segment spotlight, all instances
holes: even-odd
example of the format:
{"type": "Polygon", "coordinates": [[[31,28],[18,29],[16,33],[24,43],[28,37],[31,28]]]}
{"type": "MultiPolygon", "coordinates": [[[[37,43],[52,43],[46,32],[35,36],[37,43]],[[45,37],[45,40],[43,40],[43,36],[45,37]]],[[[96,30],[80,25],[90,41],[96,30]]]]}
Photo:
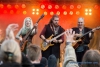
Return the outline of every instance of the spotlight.
{"type": "Polygon", "coordinates": [[[44,15],[47,15],[47,12],[45,10],[44,15]]]}
{"type": "Polygon", "coordinates": [[[56,11],[58,12],[55,14],[60,15],[60,11],[56,11]]]}
{"type": "Polygon", "coordinates": [[[32,9],[32,11],[35,11],[35,9],[32,9]]]}
{"type": "Polygon", "coordinates": [[[39,9],[36,9],[36,11],[39,11],[39,9]]]}
{"type": "Polygon", "coordinates": [[[26,14],[28,13],[25,11],[23,11],[24,16],[26,14]]]}
{"type": "Polygon", "coordinates": [[[22,8],[26,8],[26,5],[24,4],[22,4],[22,8]]]}
{"type": "Polygon", "coordinates": [[[82,6],[81,5],[77,5],[77,8],[80,9],[81,9],[82,6]]]}
{"type": "Polygon", "coordinates": [[[88,12],[88,9],[85,9],[85,12],[88,12]]]}
{"type": "Polygon", "coordinates": [[[52,9],[52,5],[48,5],[48,9],[52,9]]]}
{"type": "Polygon", "coordinates": [[[70,11],[69,14],[72,15],[73,15],[73,11],[70,11]]]}
{"type": "Polygon", "coordinates": [[[92,15],[92,13],[89,13],[89,15],[92,15]]]}
{"type": "Polygon", "coordinates": [[[55,9],[59,9],[59,5],[55,5],[55,9]]]}
{"type": "Polygon", "coordinates": [[[39,15],[39,12],[36,12],[36,15],[39,15]]]}
{"type": "Polygon", "coordinates": [[[45,7],[45,5],[41,5],[41,9],[44,9],[45,7]]]}
{"type": "Polygon", "coordinates": [[[94,8],[97,9],[100,7],[97,5],[95,5],[94,8]]]}
{"type": "Polygon", "coordinates": [[[66,6],[64,5],[63,4],[62,9],[66,9],[66,6]]]}
{"type": "Polygon", "coordinates": [[[18,9],[19,7],[19,5],[15,5],[15,8],[18,9]]]}
{"type": "Polygon", "coordinates": [[[5,6],[2,4],[0,4],[0,8],[3,8],[5,6]]]}
{"type": "Polygon", "coordinates": [[[74,5],[70,5],[70,9],[73,9],[74,7],[74,5]]]}
{"type": "Polygon", "coordinates": [[[66,15],[67,15],[67,11],[64,11],[63,14],[66,15]]]}
{"type": "Polygon", "coordinates": [[[10,3],[9,5],[8,3],[7,8],[9,8],[10,10],[11,6],[10,3]]]}
{"type": "Polygon", "coordinates": [[[36,12],[32,12],[33,16],[35,13],[36,12]]]}
{"type": "Polygon", "coordinates": [[[13,14],[15,12],[12,10],[10,10],[10,14],[13,14]]]}
{"type": "Polygon", "coordinates": [[[93,9],[89,9],[89,12],[93,11],[91,10],[93,9]]]}
{"type": "Polygon", "coordinates": [[[54,15],[54,12],[52,11],[51,10],[50,15],[54,15]]]}
{"type": "Polygon", "coordinates": [[[78,11],[76,11],[76,15],[79,15],[81,13],[78,11]]]}
{"type": "Polygon", "coordinates": [[[85,14],[86,15],[88,15],[87,11],[85,14]]]}

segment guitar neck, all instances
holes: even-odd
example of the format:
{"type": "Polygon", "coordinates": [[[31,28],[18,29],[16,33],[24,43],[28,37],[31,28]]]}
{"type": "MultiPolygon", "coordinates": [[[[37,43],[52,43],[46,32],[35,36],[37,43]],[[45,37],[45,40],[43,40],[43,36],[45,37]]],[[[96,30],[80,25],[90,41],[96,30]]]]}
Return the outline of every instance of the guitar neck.
{"type": "Polygon", "coordinates": [[[50,41],[54,41],[53,40],[58,38],[63,35],[64,35],[64,34],[66,31],[62,33],[55,37],[50,40],[50,41]]]}
{"type": "MultiPolygon", "coordinates": [[[[26,40],[28,37],[32,32],[35,27],[34,25],[33,28],[28,32],[24,38],[26,40]]],[[[42,14],[42,16],[38,19],[36,23],[38,24],[38,23],[44,16],[44,14],[42,14]]]]}
{"type": "MultiPolygon", "coordinates": [[[[90,33],[91,32],[93,31],[91,30],[87,32],[80,37],[81,38],[86,35],[90,33]]],[[[95,30],[96,30],[96,29],[95,28],[95,30]]]]}

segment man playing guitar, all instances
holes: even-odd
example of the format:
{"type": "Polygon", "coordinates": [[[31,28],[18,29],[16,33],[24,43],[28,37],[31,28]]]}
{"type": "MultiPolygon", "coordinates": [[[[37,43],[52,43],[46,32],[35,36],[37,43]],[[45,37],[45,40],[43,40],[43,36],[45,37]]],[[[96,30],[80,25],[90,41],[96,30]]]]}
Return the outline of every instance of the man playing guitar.
{"type": "MultiPolygon", "coordinates": [[[[84,54],[86,51],[87,50],[89,49],[88,44],[89,44],[91,39],[93,35],[93,31],[90,32],[86,35],[81,38],[82,40],[83,41],[77,43],[79,44],[77,48],[75,48],[75,50],[77,58],[77,62],[81,62],[82,60],[82,58],[84,54]]],[[[79,19],[78,17],[78,24],[77,22],[78,26],[78,27],[71,28],[73,29],[74,32],[75,30],[75,34],[76,40],[86,33],[87,32],[91,30],[93,30],[89,28],[84,26],[84,18],[80,17],[79,19]]]]}
{"type": "MultiPolygon", "coordinates": [[[[42,30],[42,32],[41,32],[40,37],[44,42],[50,43],[50,40],[48,39],[50,36],[52,36],[52,35],[55,37],[56,37],[57,35],[61,34],[62,32],[64,32],[64,29],[60,25],[58,25],[58,22],[59,22],[59,16],[58,15],[53,15],[53,17],[51,18],[51,20],[50,20],[49,24],[45,25],[44,29],[42,30]]],[[[51,54],[54,54],[58,60],[60,58],[60,45],[61,45],[61,43],[63,43],[64,42],[64,35],[60,36],[59,38],[55,39],[51,42],[52,44],[55,44],[53,46],[49,46],[48,49],[45,50],[42,50],[42,56],[48,59],[49,56],[50,56],[51,54]]],[[[48,45],[47,45],[48,46],[48,45]]],[[[59,60],[58,61],[59,61],[59,60]]]]}

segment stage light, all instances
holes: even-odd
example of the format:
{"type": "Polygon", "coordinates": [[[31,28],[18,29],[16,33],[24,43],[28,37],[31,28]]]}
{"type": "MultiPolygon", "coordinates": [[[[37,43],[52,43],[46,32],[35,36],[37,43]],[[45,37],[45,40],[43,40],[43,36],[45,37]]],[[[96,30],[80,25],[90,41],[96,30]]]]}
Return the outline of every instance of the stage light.
{"type": "Polygon", "coordinates": [[[36,15],[39,15],[39,12],[36,12],[36,15]]]}
{"type": "Polygon", "coordinates": [[[3,8],[5,6],[2,4],[0,4],[0,8],[3,8]]]}
{"type": "Polygon", "coordinates": [[[88,13],[85,13],[85,15],[88,15],[88,13]]]}
{"type": "Polygon", "coordinates": [[[70,5],[70,9],[74,9],[74,5],[70,5]]]}
{"type": "Polygon", "coordinates": [[[41,9],[44,9],[45,7],[45,5],[41,5],[41,9]]]}
{"type": "Polygon", "coordinates": [[[56,11],[58,12],[55,14],[60,15],[60,11],[56,11]]]}
{"type": "Polygon", "coordinates": [[[89,9],[89,12],[93,11],[91,10],[93,9],[89,9]]]}
{"type": "Polygon", "coordinates": [[[28,13],[25,11],[23,11],[24,16],[26,14],[28,13]]]}
{"type": "Polygon", "coordinates": [[[63,4],[62,9],[66,9],[66,5],[64,5],[63,4]]]}
{"type": "Polygon", "coordinates": [[[32,9],[32,11],[35,11],[35,9],[32,9]]]}
{"type": "Polygon", "coordinates": [[[9,8],[10,10],[11,6],[10,3],[9,5],[8,3],[7,8],[9,8]]]}
{"type": "Polygon", "coordinates": [[[52,9],[52,5],[48,5],[48,9],[52,9]]]}
{"type": "Polygon", "coordinates": [[[76,11],[76,15],[79,15],[81,13],[78,11],[76,11]]]}
{"type": "Polygon", "coordinates": [[[10,14],[13,14],[15,12],[12,10],[10,10],[10,14]]]}
{"type": "Polygon", "coordinates": [[[92,13],[89,13],[89,15],[92,15],[92,13]]]}
{"type": "Polygon", "coordinates": [[[36,11],[39,11],[39,9],[36,9],[36,11]]]}
{"type": "Polygon", "coordinates": [[[59,5],[55,5],[55,9],[59,9],[59,5]]]}
{"type": "Polygon", "coordinates": [[[88,9],[85,9],[85,12],[88,12],[88,9]]]}
{"type": "Polygon", "coordinates": [[[97,9],[100,7],[97,5],[95,5],[94,8],[97,9]]]}
{"type": "Polygon", "coordinates": [[[72,15],[73,15],[73,11],[70,11],[69,14],[72,15]]]}
{"type": "Polygon", "coordinates": [[[19,7],[19,5],[15,5],[15,8],[18,9],[19,7]]]}
{"type": "Polygon", "coordinates": [[[47,12],[45,10],[44,15],[47,15],[47,12]]]}
{"type": "Polygon", "coordinates": [[[77,5],[77,8],[80,9],[81,9],[81,5],[77,5]]]}
{"type": "Polygon", "coordinates": [[[22,8],[26,8],[26,5],[24,4],[22,4],[22,8]]]}
{"type": "Polygon", "coordinates": [[[33,16],[35,13],[36,12],[32,12],[33,16]]]}
{"type": "Polygon", "coordinates": [[[50,15],[54,15],[54,12],[52,11],[51,10],[50,15]]]}
{"type": "Polygon", "coordinates": [[[67,15],[67,11],[64,11],[63,14],[66,15],[67,15]]]}

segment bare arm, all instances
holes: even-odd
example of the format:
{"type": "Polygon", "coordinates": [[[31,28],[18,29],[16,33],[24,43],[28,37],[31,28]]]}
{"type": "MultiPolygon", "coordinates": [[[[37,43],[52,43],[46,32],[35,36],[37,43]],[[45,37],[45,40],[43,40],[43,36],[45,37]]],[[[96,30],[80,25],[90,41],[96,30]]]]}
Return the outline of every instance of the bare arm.
{"type": "Polygon", "coordinates": [[[14,32],[16,29],[17,31],[18,24],[9,24],[7,28],[6,29],[6,39],[15,39],[14,32]]]}
{"type": "Polygon", "coordinates": [[[78,67],[77,61],[76,60],[76,56],[74,48],[72,46],[73,41],[74,43],[73,37],[75,36],[75,32],[72,31],[72,29],[68,30],[67,29],[67,33],[65,33],[66,37],[66,45],[64,58],[63,67],[74,67],[72,66],[78,67]]]}

